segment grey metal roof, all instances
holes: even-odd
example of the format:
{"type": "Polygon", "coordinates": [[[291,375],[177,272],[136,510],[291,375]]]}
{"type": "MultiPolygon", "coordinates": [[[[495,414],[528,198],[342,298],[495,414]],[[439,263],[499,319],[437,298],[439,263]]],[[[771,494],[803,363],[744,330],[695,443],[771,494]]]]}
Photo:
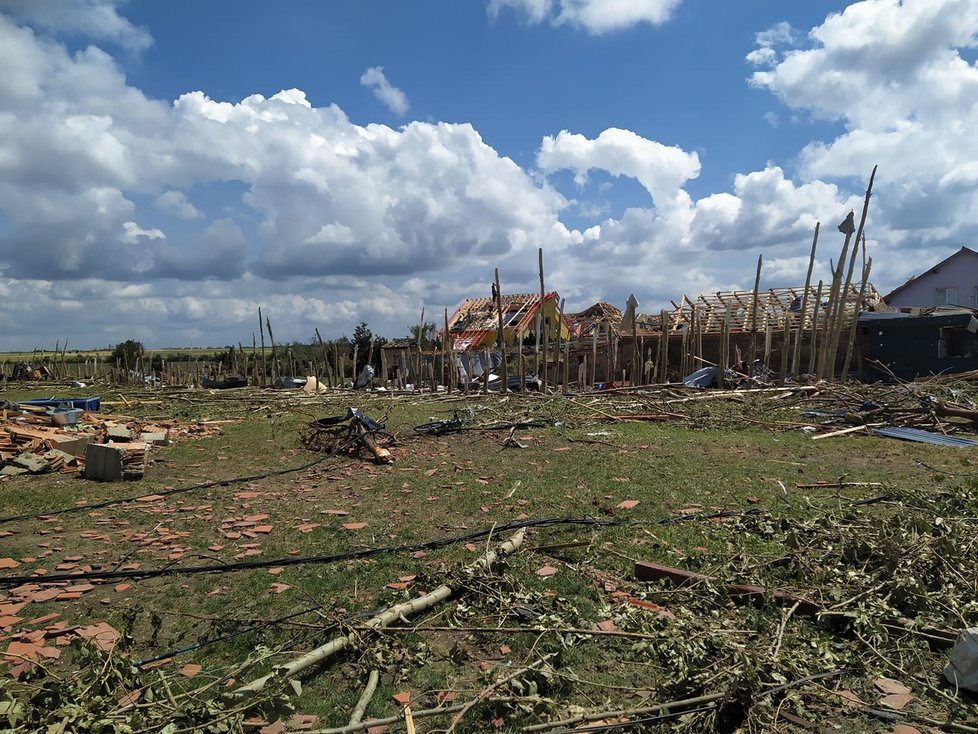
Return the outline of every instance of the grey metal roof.
{"type": "Polygon", "coordinates": [[[978,441],[972,439],[955,436],[951,436],[912,428],[895,426],[873,429],[875,434],[904,440],[950,446],[978,446],[978,441]]]}

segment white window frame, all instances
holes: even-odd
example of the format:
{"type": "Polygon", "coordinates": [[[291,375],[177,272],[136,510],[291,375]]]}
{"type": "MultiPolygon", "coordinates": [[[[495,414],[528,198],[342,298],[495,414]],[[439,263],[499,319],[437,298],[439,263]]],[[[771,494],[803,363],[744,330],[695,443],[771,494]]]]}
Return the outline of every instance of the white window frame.
{"type": "Polygon", "coordinates": [[[958,305],[958,289],[955,287],[950,287],[946,288],[937,288],[935,294],[935,306],[939,306],[958,305]]]}

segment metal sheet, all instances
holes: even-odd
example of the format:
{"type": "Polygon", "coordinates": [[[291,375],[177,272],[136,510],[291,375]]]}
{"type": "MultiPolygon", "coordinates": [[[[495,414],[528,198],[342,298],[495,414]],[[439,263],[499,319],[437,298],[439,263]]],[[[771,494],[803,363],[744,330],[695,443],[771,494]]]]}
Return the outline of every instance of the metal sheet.
{"type": "Polygon", "coordinates": [[[716,381],[716,367],[702,367],[684,378],[683,382],[687,387],[706,388],[715,385],[716,381]]]}
{"type": "Polygon", "coordinates": [[[875,434],[904,440],[950,446],[978,446],[978,441],[971,439],[955,436],[948,436],[941,434],[917,429],[902,427],[886,427],[873,430],[875,434]]]}

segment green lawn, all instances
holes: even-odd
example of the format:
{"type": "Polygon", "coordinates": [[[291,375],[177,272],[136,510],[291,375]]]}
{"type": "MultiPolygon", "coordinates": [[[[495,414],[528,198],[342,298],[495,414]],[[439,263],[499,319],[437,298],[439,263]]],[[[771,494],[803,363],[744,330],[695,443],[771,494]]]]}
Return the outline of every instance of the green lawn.
{"type": "MultiPolygon", "coordinates": [[[[154,450],[147,476],[138,483],[98,484],[63,475],[19,478],[0,483],[4,515],[42,511],[299,466],[320,458],[299,443],[309,419],[343,412],[351,403],[389,424],[396,462],[385,467],[351,456],[330,457],[303,471],[92,510],[0,525],[3,553],[20,564],[3,574],[57,573],[57,565],[155,568],[329,555],[455,536],[529,519],[597,521],[532,527],[522,548],[488,574],[464,569],[509,532],[440,548],[216,574],[175,575],[98,585],[74,599],[33,602],[3,633],[8,637],[29,629],[28,620],[57,613],[56,625],[109,623],[124,636],[113,654],[97,656],[77,643],[21,680],[5,679],[4,692],[23,703],[24,732],[74,715],[69,731],[100,731],[96,719],[148,731],[255,731],[240,720],[290,710],[319,717],[317,727],[345,726],[371,669],[381,672],[366,718],[396,715],[395,692],[409,692],[413,711],[433,708],[444,698],[475,702],[455,731],[513,731],[541,721],[715,694],[723,698],[661,724],[679,731],[793,731],[785,715],[842,731],[889,731],[889,724],[868,709],[888,710],[919,729],[952,716],[974,723],[978,710],[940,682],[947,651],[931,649],[919,629],[955,630],[978,623],[975,450],[911,444],[864,434],[817,440],[799,429],[801,398],[663,402],[668,396],[568,398],[478,396],[468,400],[383,398],[349,394],[311,398],[257,391],[218,393],[134,393],[112,411],[189,419],[232,419],[218,435],[154,450]],[[357,638],[351,648],[303,677],[300,693],[279,681],[249,707],[217,696],[351,629],[357,638]],[[455,597],[382,633],[357,630],[364,616],[445,584],[459,591],[455,597]],[[472,430],[438,437],[413,435],[413,425],[462,411],[471,426],[536,416],[548,426],[514,431],[524,449],[503,447],[509,430],[472,430]],[[740,605],[722,591],[730,583],[754,584],[796,593],[832,610],[816,619],[773,602],[740,605]],[[633,560],[649,561],[707,574],[714,580],[682,588],[634,579],[633,560]],[[914,696],[899,712],[887,708],[873,682],[883,677],[899,680],[914,696]],[[661,422],[599,421],[604,414],[668,412],[688,417],[661,422]],[[204,643],[149,671],[134,674],[128,663],[204,643]],[[141,689],[140,708],[123,710],[117,700],[141,689]],[[314,611],[270,625],[261,624],[304,609],[314,611]],[[78,709],[66,703],[88,690],[78,709]]],[[[447,730],[452,717],[418,718],[418,731],[447,730]]]]}

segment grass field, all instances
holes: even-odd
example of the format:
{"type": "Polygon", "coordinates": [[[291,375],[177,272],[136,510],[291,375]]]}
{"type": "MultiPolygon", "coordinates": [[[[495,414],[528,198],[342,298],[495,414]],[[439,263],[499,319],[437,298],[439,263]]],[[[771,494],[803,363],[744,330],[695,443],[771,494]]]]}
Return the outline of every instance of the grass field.
{"type": "Polygon", "coordinates": [[[124,723],[139,731],[257,731],[257,721],[315,722],[313,729],[345,726],[372,669],[381,675],[365,719],[398,715],[394,693],[407,693],[414,712],[471,702],[471,709],[417,720],[417,731],[510,731],[588,713],[607,725],[621,718],[599,712],[629,710],[633,719],[657,703],[715,695],[687,711],[673,707],[659,727],[678,731],[802,731],[799,721],[838,731],[891,731],[895,720],[926,729],[951,717],[965,726],[978,720],[978,706],[940,682],[947,650],[932,649],[921,629],[955,630],[978,623],[975,450],[929,446],[854,434],[816,441],[799,429],[799,399],[716,399],[665,406],[643,398],[483,397],[453,400],[341,396],[291,397],[269,392],[160,394],[103,407],[136,415],[227,420],[220,435],[154,450],[147,476],[138,483],[99,484],[64,475],[18,478],[0,483],[4,515],[45,512],[130,495],[144,496],[132,503],[0,524],[6,576],[94,569],[157,569],[282,559],[268,567],[220,573],[185,573],[105,584],[10,612],[5,637],[46,626],[107,623],[123,635],[110,655],[74,643],[18,681],[7,678],[0,693],[23,708],[6,707],[11,732],[43,730],[68,716],[72,731],[123,731],[103,727],[124,723]],[[396,463],[383,467],[349,455],[323,458],[298,441],[310,419],[344,412],[351,401],[389,426],[396,463]],[[489,573],[464,570],[511,530],[453,544],[292,566],[288,559],[322,557],[459,536],[528,519],[555,521],[529,529],[525,545],[489,573]],[[344,632],[354,635],[349,649],[303,675],[301,688],[277,679],[248,703],[221,695],[344,632]],[[383,632],[363,630],[365,617],[446,583],[458,592],[452,598],[383,632]],[[741,604],[722,591],[728,583],[756,584],[809,598],[829,612],[815,618],[766,594],[762,604],[741,604]],[[635,559],[706,573],[712,580],[681,588],[634,578],[635,559]],[[438,437],[414,435],[412,426],[459,411],[474,429],[438,437]],[[171,488],[289,469],[322,459],[305,470],[158,497],[171,488]],[[541,417],[548,425],[511,432],[525,448],[503,447],[510,430],[479,430],[478,425],[541,417]],[[686,417],[666,422],[601,421],[603,414],[666,412],[686,417]],[[883,699],[890,679],[908,687],[910,698],[883,699]],[[162,655],[169,662],[138,672],[130,663],[162,655]]]}

